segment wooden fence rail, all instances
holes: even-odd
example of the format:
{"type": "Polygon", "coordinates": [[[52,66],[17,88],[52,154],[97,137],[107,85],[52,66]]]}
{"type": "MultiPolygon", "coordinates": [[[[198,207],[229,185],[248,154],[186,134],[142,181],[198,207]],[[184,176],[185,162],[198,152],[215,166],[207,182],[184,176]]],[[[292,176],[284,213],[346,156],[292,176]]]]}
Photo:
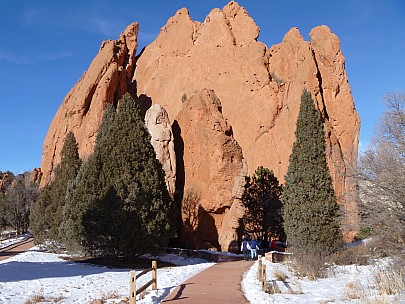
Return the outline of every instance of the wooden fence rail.
{"type": "Polygon", "coordinates": [[[5,233],[4,235],[3,232],[0,236],[0,244],[4,241],[17,237],[18,237],[19,233],[15,231],[13,232],[5,233]],[[5,236],[7,237],[4,237],[5,236]]]}
{"type": "Polygon", "coordinates": [[[258,257],[258,279],[261,284],[262,288],[262,291],[266,291],[266,265],[263,265],[262,261],[262,257],[260,254],[258,257]]]}
{"type": "Polygon", "coordinates": [[[152,267],[144,270],[138,274],[136,276],[136,272],[134,270],[130,272],[130,295],[129,300],[130,298],[130,304],[135,304],[136,302],[136,295],[137,295],[144,291],[150,286],[152,286],[152,290],[156,290],[157,288],[157,261],[152,261],[152,267]],[[136,287],[136,281],[138,278],[150,272],[152,272],[152,279],[142,286],[137,290],[136,287]]]}

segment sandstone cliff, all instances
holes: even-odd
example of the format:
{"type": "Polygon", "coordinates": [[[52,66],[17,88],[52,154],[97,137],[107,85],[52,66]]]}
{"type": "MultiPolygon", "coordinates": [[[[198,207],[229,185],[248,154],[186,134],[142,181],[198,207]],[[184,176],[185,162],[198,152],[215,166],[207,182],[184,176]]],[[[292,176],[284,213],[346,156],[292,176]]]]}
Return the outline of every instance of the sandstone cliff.
{"type": "Polygon", "coordinates": [[[183,210],[182,215],[183,227],[192,231],[183,231],[183,235],[189,233],[188,237],[193,247],[201,247],[205,244],[210,244],[216,248],[228,251],[232,241],[239,239],[236,233],[239,223],[239,219],[243,216],[244,210],[240,200],[244,189],[244,177],[247,173],[247,167],[240,147],[233,137],[231,127],[221,113],[221,103],[213,91],[203,89],[201,92],[197,92],[184,102],[182,109],[176,118],[174,126],[176,145],[176,154],[178,158],[178,170],[183,170],[178,176],[178,187],[181,192],[183,188],[185,195],[193,191],[197,196],[194,202],[183,199],[183,210]],[[194,225],[190,222],[193,217],[198,219],[194,225]]]}
{"type": "MultiPolygon", "coordinates": [[[[187,10],[182,8],[167,22],[154,42],[147,46],[135,63],[137,24],[130,25],[118,40],[104,42],[98,54],[87,71],[65,98],[49,129],[43,148],[42,170],[44,175],[41,186],[49,181],[53,169],[59,161],[59,156],[65,134],[71,130],[75,133],[79,146],[79,153],[83,158],[92,151],[102,115],[106,103],[116,103],[123,92],[133,88],[134,94],[152,104],[161,104],[166,110],[171,123],[179,117],[183,124],[195,128],[197,122],[186,122],[182,108],[195,98],[193,94],[207,88],[213,90],[221,102],[223,115],[233,130],[232,134],[242,150],[250,175],[260,165],[270,168],[282,182],[287,170],[290,152],[295,138],[294,131],[299,108],[300,97],[305,87],[310,91],[324,119],[328,161],[339,201],[345,207],[344,232],[349,240],[357,228],[357,209],[354,197],[354,182],[349,178],[356,164],[360,121],[355,108],[344,66],[344,57],[340,49],[339,39],[325,26],[316,27],[310,32],[311,42],[306,42],[296,28],[291,29],[285,36],[282,42],[269,48],[257,40],[260,30],[246,11],[235,2],[231,2],[222,9],[213,9],[202,23],[191,20],[187,10]]],[[[222,212],[222,207],[202,193],[201,207],[213,213],[222,212]]],[[[202,152],[202,147],[197,143],[184,150],[184,160],[192,158],[194,154],[202,152]]],[[[184,193],[191,185],[186,177],[181,189],[175,189],[184,193]]],[[[230,197],[231,190],[228,184],[220,189],[230,197]]],[[[216,229],[221,229],[219,224],[225,217],[214,219],[216,229]]],[[[219,232],[217,244],[226,244],[219,232]]],[[[210,181],[210,177],[200,176],[201,180],[210,181]]],[[[206,149],[206,153],[213,153],[217,153],[206,149]]],[[[209,119],[204,116],[194,118],[209,119]]]]}
{"type": "Polygon", "coordinates": [[[137,93],[149,96],[154,103],[161,104],[168,112],[170,119],[174,120],[182,107],[182,98],[192,95],[194,91],[206,88],[213,89],[221,101],[223,113],[233,127],[234,137],[241,147],[251,175],[260,164],[271,169],[282,182],[287,169],[292,145],[295,139],[294,131],[299,109],[300,97],[305,87],[311,92],[325,122],[328,161],[334,182],[334,186],[340,203],[344,204],[346,215],[344,228],[348,237],[357,229],[357,211],[353,197],[354,185],[350,177],[357,160],[358,141],[360,121],[356,111],[344,67],[344,59],[338,38],[325,26],[316,27],[310,32],[311,42],[305,41],[296,27],[287,33],[281,43],[268,49],[263,43],[257,41],[259,29],[246,11],[235,2],[231,2],[222,9],[213,9],[203,23],[191,21],[187,9],[181,9],[166,24],[155,41],[147,46],[137,63],[136,72],[133,79],[137,84],[137,93]]]}
{"type": "Polygon", "coordinates": [[[69,131],[73,131],[79,146],[79,154],[81,158],[87,157],[93,150],[97,133],[99,129],[104,111],[107,103],[117,103],[124,93],[128,92],[133,74],[137,47],[137,36],[139,27],[137,23],[130,24],[119,39],[114,41],[104,41],[101,46],[99,52],[81,78],[66,96],[51,123],[43,144],[42,161],[41,167],[43,174],[40,186],[44,186],[51,180],[53,171],[60,160],[60,154],[65,137],[69,131]]]}

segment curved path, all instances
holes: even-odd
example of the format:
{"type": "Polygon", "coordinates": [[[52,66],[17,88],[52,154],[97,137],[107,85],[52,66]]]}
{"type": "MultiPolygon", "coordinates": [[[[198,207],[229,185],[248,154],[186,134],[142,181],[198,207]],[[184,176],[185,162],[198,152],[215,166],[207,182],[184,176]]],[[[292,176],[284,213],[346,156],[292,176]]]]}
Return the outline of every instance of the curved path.
{"type": "Polygon", "coordinates": [[[255,261],[237,261],[233,262],[227,262],[219,263],[199,273],[180,285],[161,302],[163,303],[184,304],[182,303],[199,304],[213,303],[230,304],[239,303],[237,304],[249,303],[241,290],[241,286],[242,276],[255,261]]]}
{"type": "Polygon", "coordinates": [[[4,260],[11,257],[23,252],[35,246],[34,241],[34,240],[31,236],[24,241],[9,246],[2,249],[0,249],[0,261],[4,260]]]}

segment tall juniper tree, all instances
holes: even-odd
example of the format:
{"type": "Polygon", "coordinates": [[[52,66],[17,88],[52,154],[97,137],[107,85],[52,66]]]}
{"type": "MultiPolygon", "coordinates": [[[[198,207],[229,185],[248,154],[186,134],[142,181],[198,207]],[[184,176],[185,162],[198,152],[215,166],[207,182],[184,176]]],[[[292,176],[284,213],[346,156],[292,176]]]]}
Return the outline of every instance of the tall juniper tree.
{"type": "Polygon", "coordinates": [[[128,93],[120,100],[117,112],[110,105],[106,110],[93,153],[83,165],[75,182],[70,185],[67,195],[67,204],[64,211],[65,217],[65,222],[62,230],[70,246],[79,247],[94,254],[132,255],[144,252],[150,246],[167,240],[173,235],[174,227],[173,221],[174,215],[173,205],[166,188],[162,166],[156,158],[155,152],[151,143],[150,135],[144,124],[143,117],[138,106],[128,93]]]}
{"type": "Polygon", "coordinates": [[[242,201],[246,209],[243,219],[244,228],[247,233],[252,234],[257,238],[263,240],[267,240],[271,237],[276,237],[284,240],[283,217],[283,206],[281,201],[282,191],[282,187],[272,171],[259,165],[252,177],[247,176],[246,179],[245,190],[242,197],[242,201]]]}
{"type": "Polygon", "coordinates": [[[71,131],[66,135],[60,156],[61,160],[55,170],[54,180],[42,189],[31,214],[31,227],[34,235],[37,241],[41,241],[45,238],[60,242],[59,229],[62,222],[63,212],[63,207],[65,203],[65,197],[68,183],[73,180],[74,180],[80,168],[82,162],[79,156],[77,143],[74,135],[71,131]]]}
{"type": "Polygon", "coordinates": [[[316,108],[309,92],[305,89],[301,97],[301,104],[295,132],[296,138],[289,161],[289,165],[285,180],[285,184],[283,194],[285,229],[288,245],[300,251],[310,253],[324,253],[329,254],[335,252],[340,248],[342,240],[340,229],[340,213],[333,187],[331,175],[326,161],[324,129],[320,113],[316,108]]]}

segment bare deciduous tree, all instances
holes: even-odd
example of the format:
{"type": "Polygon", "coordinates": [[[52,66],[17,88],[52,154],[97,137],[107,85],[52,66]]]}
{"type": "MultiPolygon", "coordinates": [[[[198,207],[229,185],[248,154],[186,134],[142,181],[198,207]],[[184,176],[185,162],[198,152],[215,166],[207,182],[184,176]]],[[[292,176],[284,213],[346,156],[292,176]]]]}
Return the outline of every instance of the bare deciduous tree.
{"type": "Polygon", "coordinates": [[[367,227],[375,233],[382,235],[384,239],[389,240],[391,248],[403,248],[405,240],[405,107],[405,93],[395,93],[385,95],[386,110],[384,113],[373,137],[372,143],[360,158],[359,167],[359,172],[361,207],[363,223],[363,227],[367,227]]]}
{"type": "Polygon", "coordinates": [[[29,178],[29,174],[15,176],[13,175],[9,176],[11,181],[4,194],[1,194],[0,201],[0,217],[6,225],[14,228],[15,230],[24,232],[28,230],[29,226],[29,216],[31,207],[37,196],[37,185],[31,182],[29,178]]]}

